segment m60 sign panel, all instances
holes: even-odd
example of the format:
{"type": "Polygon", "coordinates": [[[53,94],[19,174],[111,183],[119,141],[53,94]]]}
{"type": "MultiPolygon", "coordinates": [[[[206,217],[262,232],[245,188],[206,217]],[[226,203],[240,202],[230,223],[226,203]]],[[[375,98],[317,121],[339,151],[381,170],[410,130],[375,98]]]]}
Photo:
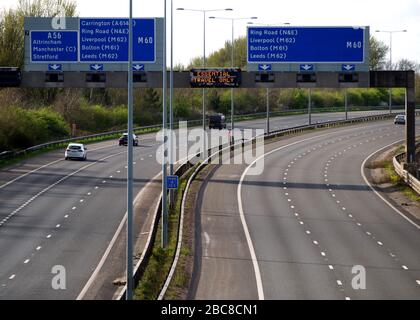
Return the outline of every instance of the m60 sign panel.
{"type": "Polygon", "coordinates": [[[239,87],[241,82],[241,69],[235,68],[231,68],[229,69],[193,69],[189,72],[191,77],[190,79],[191,87],[195,88],[206,87],[215,87],[219,88],[228,87],[239,87]]]}

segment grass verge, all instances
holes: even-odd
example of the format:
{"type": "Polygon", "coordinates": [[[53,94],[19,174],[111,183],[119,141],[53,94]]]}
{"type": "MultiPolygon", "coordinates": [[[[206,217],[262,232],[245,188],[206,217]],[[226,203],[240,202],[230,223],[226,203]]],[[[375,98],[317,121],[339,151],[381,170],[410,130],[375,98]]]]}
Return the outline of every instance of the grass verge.
{"type": "MultiPolygon", "coordinates": [[[[137,300],[156,300],[163,286],[171,267],[176,250],[176,247],[178,239],[178,231],[181,208],[182,198],[187,182],[189,178],[195,169],[195,167],[191,167],[180,179],[178,189],[175,193],[175,206],[169,210],[168,233],[168,245],[166,249],[161,248],[161,223],[160,223],[153,242],[153,250],[145,270],[143,276],[135,290],[134,297],[137,300]]],[[[182,253],[187,253],[184,248],[182,253]]]]}
{"type": "Polygon", "coordinates": [[[367,168],[372,169],[382,169],[383,175],[380,180],[381,183],[389,183],[410,200],[414,202],[420,202],[420,197],[413,189],[408,186],[405,182],[396,172],[393,165],[393,157],[402,152],[404,152],[405,148],[404,145],[400,145],[374,160],[370,162],[367,166],[367,168]]]}

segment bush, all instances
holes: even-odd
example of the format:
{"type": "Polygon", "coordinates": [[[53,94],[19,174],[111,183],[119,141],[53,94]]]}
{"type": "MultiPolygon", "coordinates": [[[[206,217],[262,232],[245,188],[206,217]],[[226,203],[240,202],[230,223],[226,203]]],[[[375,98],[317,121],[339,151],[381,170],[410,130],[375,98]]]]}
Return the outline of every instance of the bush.
{"type": "Polygon", "coordinates": [[[38,144],[68,137],[70,133],[70,128],[65,122],[61,115],[49,109],[45,108],[37,110],[12,107],[2,107],[0,110],[0,151],[22,149],[38,144]]]}
{"type": "Polygon", "coordinates": [[[82,104],[76,109],[72,112],[70,120],[72,124],[76,124],[76,128],[83,131],[93,133],[111,131],[114,129],[121,129],[126,127],[127,119],[127,109],[125,106],[121,106],[113,108],[108,108],[98,105],[92,105],[82,104]]]}

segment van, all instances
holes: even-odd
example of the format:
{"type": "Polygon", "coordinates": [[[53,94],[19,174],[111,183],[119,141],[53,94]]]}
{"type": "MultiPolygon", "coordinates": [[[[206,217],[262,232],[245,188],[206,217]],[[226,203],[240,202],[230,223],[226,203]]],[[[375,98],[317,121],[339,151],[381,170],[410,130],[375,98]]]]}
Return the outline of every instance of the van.
{"type": "Polygon", "coordinates": [[[224,115],[219,113],[219,114],[210,115],[209,118],[209,129],[220,129],[218,130],[226,129],[226,120],[224,115]]]}

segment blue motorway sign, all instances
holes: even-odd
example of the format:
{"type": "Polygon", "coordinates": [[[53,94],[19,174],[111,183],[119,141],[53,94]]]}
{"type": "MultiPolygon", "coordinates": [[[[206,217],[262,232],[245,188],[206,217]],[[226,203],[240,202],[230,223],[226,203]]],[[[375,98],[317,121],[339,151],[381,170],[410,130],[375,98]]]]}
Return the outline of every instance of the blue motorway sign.
{"type": "Polygon", "coordinates": [[[48,62],[52,63],[57,62],[78,62],[78,31],[31,31],[31,35],[30,58],[31,62],[48,62]]]}
{"type": "Polygon", "coordinates": [[[314,71],[314,65],[312,64],[300,64],[299,68],[301,72],[302,71],[314,71]]]}
{"type": "Polygon", "coordinates": [[[355,69],[355,65],[353,64],[343,64],[342,67],[342,71],[354,71],[355,69]]]}
{"type": "Polygon", "coordinates": [[[258,70],[261,71],[271,71],[272,69],[272,65],[270,64],[259,64],[258,66],[258,70]]]}
{"type": "Polygon", "coordinates": [[[364,63],[365,59],[364,55],[365,51],[364,27],[288,27],[248,27],[248,63],[364,63]]]}
{"type": "Polygon", "coordinates": [[[103,64],[90,64],[89,69],[92,71],[103,71],[103,66],[104,68],[103,64]]]}
{"type": "MultiPolygon", "coordinates": [[[[129,20],[121,18],[80,18],[79,26],[80,38],[80,62],[128,62],[128,47],[129,20]]],[[[155,19],[133,19],[133,61],[138,62],[148,62],[152,63],[156,60],[155,53],[155,19]]]]}
{"type": "Polygon", "coordinates": [[[145,70],[145,65],[143,64],[133,64],[133,71],[141,71],[145,70]]]}
{"type": "Polygon", "coordinates": [[[175,176],[167,176],[167,188],[170,189],[178,189],[178,176],[174,175],[175,176]]]}
{"type": "Polygon", "coordinates": [[[48,70],[51,71],[61,71],[62,69],[62,64],[48,64],[48,70]]]}

